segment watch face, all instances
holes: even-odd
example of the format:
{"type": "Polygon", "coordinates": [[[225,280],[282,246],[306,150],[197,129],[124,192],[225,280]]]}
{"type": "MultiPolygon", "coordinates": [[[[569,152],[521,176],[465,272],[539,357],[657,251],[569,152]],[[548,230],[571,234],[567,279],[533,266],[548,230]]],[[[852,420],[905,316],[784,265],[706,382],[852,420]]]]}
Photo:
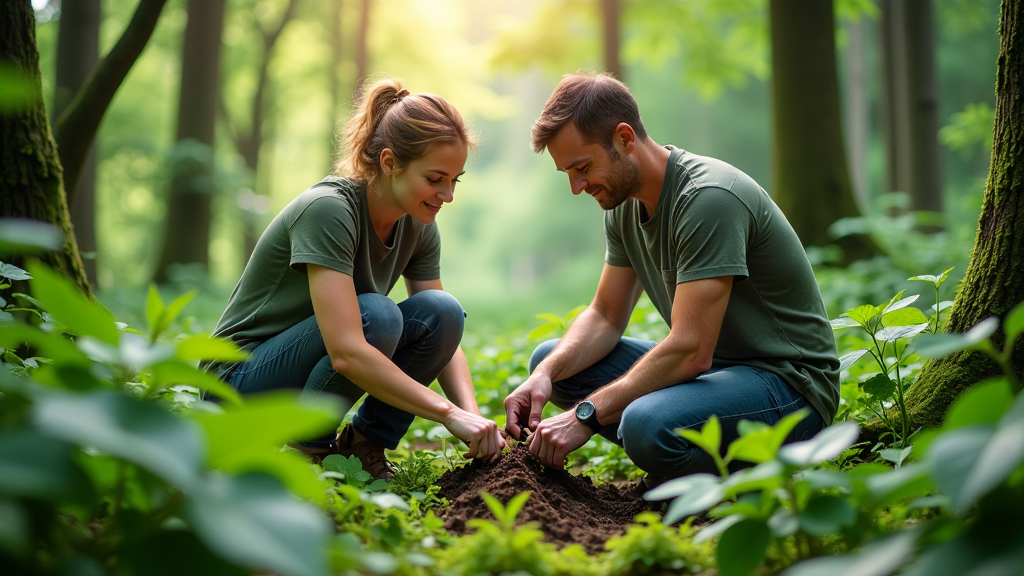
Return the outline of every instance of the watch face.
{"type": "Polygon", "coordinates": [[[594,413],[595,409],[594,405],[590,401],[586,401],[579,404],[576,408],[575,413],[578,419],[582,420],[586,420],[590,418],[594,413]]]}

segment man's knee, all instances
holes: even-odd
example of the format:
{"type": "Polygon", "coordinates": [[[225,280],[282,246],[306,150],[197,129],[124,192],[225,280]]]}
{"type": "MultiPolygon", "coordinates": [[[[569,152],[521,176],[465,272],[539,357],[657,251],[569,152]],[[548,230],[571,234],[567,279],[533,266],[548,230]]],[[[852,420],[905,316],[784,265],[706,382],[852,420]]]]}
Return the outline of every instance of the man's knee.
{"type": "Polygon", "coordinates": [[[531,375],[537,366],[542,361],[548,356],[561,339],[551,339],[540,344],[533,352],[529,361],[528,368],[529,372],[531,375]]]}
{"type": "Polygon", "coordinates": [[[622,414],[619,426],[619,434],[624,450],[637,467],[651,474],[666,477],[675,477],[694,472],[700,471],[704,455],[700,448],[693,445],[675,433],[675,428],[665,418],[665,409],[653,402],[641,398],[628,405],[622,414]]]}
{"type": "Polygon", "coordinates": [[[364,334],[367,342],[389,357],[393,355],[397,346],[403,330],[403,318],[402,313],[396,304],[388,297],[373,293],[366,293],[358,296],[364,334]]]}

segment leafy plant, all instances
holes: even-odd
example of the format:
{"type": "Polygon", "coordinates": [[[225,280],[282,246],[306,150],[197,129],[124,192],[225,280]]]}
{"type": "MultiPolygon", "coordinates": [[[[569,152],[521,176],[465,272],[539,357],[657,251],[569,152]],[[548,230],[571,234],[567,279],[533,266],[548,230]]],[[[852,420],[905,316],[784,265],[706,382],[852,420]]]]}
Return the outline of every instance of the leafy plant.
{"type": "Polygon", "coordinates": [[[547,336],[559,331],[564,333],[579,314],[589,307],[586,305],[581,305],[571,310],[563,317],[557,315],[552,313],[545,313],[537,314],[535,318],[546,321],[544,323],[536,327],[528,333],[527,338],[531,340],[547,336]]]}
{"type": "Polygon", "coordinates": [[[610,551],[605,560],[606,569],[609,576],[638,576],[667,573],[679,574],[688,571],[695,573],[701,572],[703,568],[711,564],[710,547],[707,543],[696,544],[692,541],[695,530],[688,521],[677,528],[671,527],[661,522],[659,515],[652,512],[645,512],[637,515],[635,524],[628,527],[625,535],[612,538],[604,546],[610,551]]]}

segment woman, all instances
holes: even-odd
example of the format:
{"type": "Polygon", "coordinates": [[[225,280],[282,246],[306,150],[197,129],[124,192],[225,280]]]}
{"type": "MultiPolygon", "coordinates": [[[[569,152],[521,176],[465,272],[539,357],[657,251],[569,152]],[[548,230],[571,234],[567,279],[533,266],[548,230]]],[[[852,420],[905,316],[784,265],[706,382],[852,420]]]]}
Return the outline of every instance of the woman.
{"type": "Polygon", "coordinates": [[[271,223],[258,242],[214,332],[251,352],[246,362],[219,367],[219,376],[242,394],[282,388],[299,388],[307,395],[336,394],[353,403],[365,393],[370,394],[351,421],[339,434],[292,445],[318,460],[328,454],[357,455],[374,478],[391,478],[395,472],[382,451],[395,448],[416,415],[439,423],[470,446],[466,457],[497,460],[505,443],[496,424],[480,415],[467,362],[459,346],[466,315],[456,299],[443,291],[439,275],[440,239],[434,219],[444,203],[450,203],[473,141],[459,112],[442,98],[431,94],[411,94],[396,81],[386,80],[368,88],[342,133],[343,155],[331,175],[298,196],[271,223]],[[402,275],[410,297],[397,305],[385,296],[402,275]],[[426,387],[437,378],[448,399],[426,387]]]}

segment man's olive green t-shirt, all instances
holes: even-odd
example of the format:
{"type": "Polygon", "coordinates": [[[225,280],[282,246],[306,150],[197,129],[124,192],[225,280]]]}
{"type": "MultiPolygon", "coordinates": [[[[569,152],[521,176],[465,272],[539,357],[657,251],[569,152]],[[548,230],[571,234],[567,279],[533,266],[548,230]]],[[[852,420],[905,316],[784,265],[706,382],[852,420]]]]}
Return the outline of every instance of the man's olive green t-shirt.
{"type": "Polygon", "coordinates": [[[834,337],[812,269],[796,233],[770,197],[753,179],[727,163],[671,147],[662,191],[655,212],[649,218],[643,205],[633,197],[606,214],[607,265],[633,268],[656,309],[670,326],[676,284],[714,277],[734,276],[734,282],[713,358],[713,367],[744,365],[776,373],[814,406],[827,424],[833,421],[839,402],[838,362],[834,337]]]}
{"type": "MultiPolygon", "coordinates": [[[[314,315],[306,270],[307,264],[314,264],[352,276],[357,294],[372,293],[387,295],[402,275],[411,280],[432,280],[440,278],[440,236],[435,224],[424,225],[406,214],[396,223],[390,247],[380,240],[369,218],[365,181],[346,178],[327,177],[298,196],[283,209],[262,234],[232,294],[215,330],[215,335],[229,339],[245,350],[252,350],[264,341],[314,315]]],[[[221,376],[238,364],[210,366],[221,376]]]]}

